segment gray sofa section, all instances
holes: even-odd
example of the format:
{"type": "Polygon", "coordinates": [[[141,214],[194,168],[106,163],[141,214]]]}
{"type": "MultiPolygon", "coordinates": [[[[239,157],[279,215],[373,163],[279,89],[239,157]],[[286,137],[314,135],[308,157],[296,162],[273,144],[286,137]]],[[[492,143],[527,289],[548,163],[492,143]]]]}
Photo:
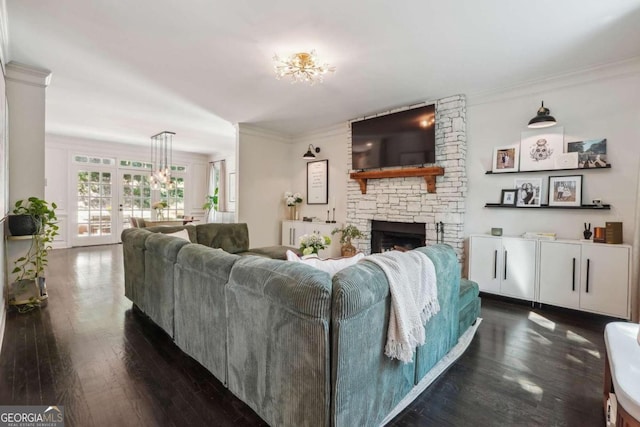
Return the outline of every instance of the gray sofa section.
{"type": "MultiPolygon", "coordinates": [[[[331,280],[328,274],[305,265],[257,256],[239,256],[198,244],[190,244],[171,236],[145,235],[129,230],[122,235],[125,257],[125,291],[130,299],[172,336],[179,347],[208,369],[236,395],[253,409],[271,426],[333,426],[378,425],[429,371],[455,344],[460,336],[479,315],[480,305],[476,283],[465,281],[461,290],[460,269],[454,250],[444,244],[419,249],[433,261],[436,268],[438,293],[441,311],[426,323],[427,342],[415,352],[414,363],[404,364],[383,355],[390,305],[389,287],[385,275],[377,265],[364,261],[341,271],[331,280]],[[158,297],[150,298],[146,295],[154,285],[171,288],[171,299],[163,289],[158,297]],[[460,310],[465,310],[464,323],[460,317],[460,310]],[[146,280],[136,278],[142,271],[146,280]],[[132,265],[141,261],[146,265],[132,265]]],[[[206,234],[209,243],[222,241],[206,234]]]]}

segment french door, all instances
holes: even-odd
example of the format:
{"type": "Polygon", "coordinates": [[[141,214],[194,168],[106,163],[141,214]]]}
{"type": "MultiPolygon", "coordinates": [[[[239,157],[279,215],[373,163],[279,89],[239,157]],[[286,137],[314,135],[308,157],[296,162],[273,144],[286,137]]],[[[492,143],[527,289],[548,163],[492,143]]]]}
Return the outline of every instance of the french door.
{"type": "Polygon", "coordinates": [[[75,170],[76,208],[72,222],[76,226],[71,228],[71,242],[73,246],[80,246],[115,243],[118,241],[117,218],[118,209],[114,209],[114,202],[117,198],[115,194],[114,169],[88,165],[82,165],[75,170]]]}

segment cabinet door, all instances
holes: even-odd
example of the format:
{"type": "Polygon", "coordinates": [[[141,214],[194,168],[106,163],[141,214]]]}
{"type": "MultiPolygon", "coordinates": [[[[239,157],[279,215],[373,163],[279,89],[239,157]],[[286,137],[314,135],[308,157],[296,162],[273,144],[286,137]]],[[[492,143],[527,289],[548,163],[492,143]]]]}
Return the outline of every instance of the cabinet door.
{"type": "Polygon", "coordinates": [[[296,223],[292,221],[282,221],[282,233],[281,244],[285,246],[291,246],[295,247],[299,246],[297,241],[296,232],[296,223]]]}
{"type": "Polygon", "coordinates": [[[542,241],[540,245],[539,286],[539,302],[546,303],[568,308],[579,309],[580,301],[580,278],[581,244],[553,242],[542,241]]]}
{"type": "Polygon", "coordinates": [[[478,283],[480,291],[498,294],[500,293],[500,277],[499,273],[502,269],[502,259],[501,238],[480,236],[471,236],[469,246],[469,279],[478,283]]]}
{"type": "Polygon", "coordinates": [[[583,245],[582,252],[582,272],[580,302],[581,309],[623,318],[629,318],[628,310],[629,270],[629,249],[603,244],[583,245]]]}
{"type": "Polygon", "coordinates": [[[533,301],[535,297],[536,252],[536,242],[532,240],[527,240],[519,238],[513,238],[503,237],[502,242],[502,267],[498,274],[501,278],[500,293],[507,296],[533,301]]]}

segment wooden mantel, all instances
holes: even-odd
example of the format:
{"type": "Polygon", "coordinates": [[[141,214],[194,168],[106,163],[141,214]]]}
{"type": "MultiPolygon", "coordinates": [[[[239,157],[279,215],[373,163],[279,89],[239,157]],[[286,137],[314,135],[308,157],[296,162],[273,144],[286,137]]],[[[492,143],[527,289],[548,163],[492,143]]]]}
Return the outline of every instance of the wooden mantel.
{"type": "Polygon", "coordinates": [[[392,178],[401,177],[424,177],[427,187],[427,191],[430,193],[436,193],[436,176],[440,176],[444,175],[444,168],[436,166],[432,167],[425,167],[398,169],[356,172],[350,173],[350,178],[355,180],[359,183],[362,194],[366,194],[368,179],[392,178]]]}

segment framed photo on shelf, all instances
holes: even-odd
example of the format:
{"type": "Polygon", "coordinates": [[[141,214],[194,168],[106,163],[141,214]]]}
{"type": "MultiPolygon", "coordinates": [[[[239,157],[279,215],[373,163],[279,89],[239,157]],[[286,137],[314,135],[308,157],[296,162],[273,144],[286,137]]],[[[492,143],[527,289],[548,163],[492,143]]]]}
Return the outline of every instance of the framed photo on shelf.
{"type": "Polygon", "coordinates": [[[564,153],[557,156],[555,160],[555,169],[559,170],[566,169],[578,169],[578,152],[570,152],[568,153],[564,153]]]}
{"type": "Polygon", "coordinates": [[[554,127],[540,130],[524,131],[521,135],[521,146],[520,171],[548,170],[553,170],[555,167],[555,158],[563,154],[564,144],[564,139],[563,127],[554,127]]]}
{"type": "Polygon", "coordinates": [[[518,190],[516,206],[523,207],[541,207],[542,191],[542,178],[519,178],[514,181],[515,188],[518,190]]]}
{"type": "Polygon", "coordinates": [[[320,204],[328,204],[328,160],[315,161],[307,162],[307,205],[320,204]]]}
{"type": "Polygon", "coordinates": [[[580,207],[582,200],[582,175],[575,175],[571,176],[549,176],[549,200],[548,202],[549,206],[576,207],[580,207]]]}
{"type": "Polygon", "coordinates": [[[519,170],[519,145],[508,145],[510,146],[495,147],[493,151],[493,155],[492,172],[494,173],[515,172],[519,170]]]}
{"type": "Polygon", "coordinates": [[[607,161],[606,138],[604,139],[600,139],[570,142],[567,143],[567,153],[577,153],[578,159],[578,168],[592,168],[607,167],[607,161]]]}
{"type": "Polygon", "coordinates": [[[508,206],[516,206],[517,196],[518,190],[516,189],[503,189],[501,195],[501,205],[508,206]]]}

